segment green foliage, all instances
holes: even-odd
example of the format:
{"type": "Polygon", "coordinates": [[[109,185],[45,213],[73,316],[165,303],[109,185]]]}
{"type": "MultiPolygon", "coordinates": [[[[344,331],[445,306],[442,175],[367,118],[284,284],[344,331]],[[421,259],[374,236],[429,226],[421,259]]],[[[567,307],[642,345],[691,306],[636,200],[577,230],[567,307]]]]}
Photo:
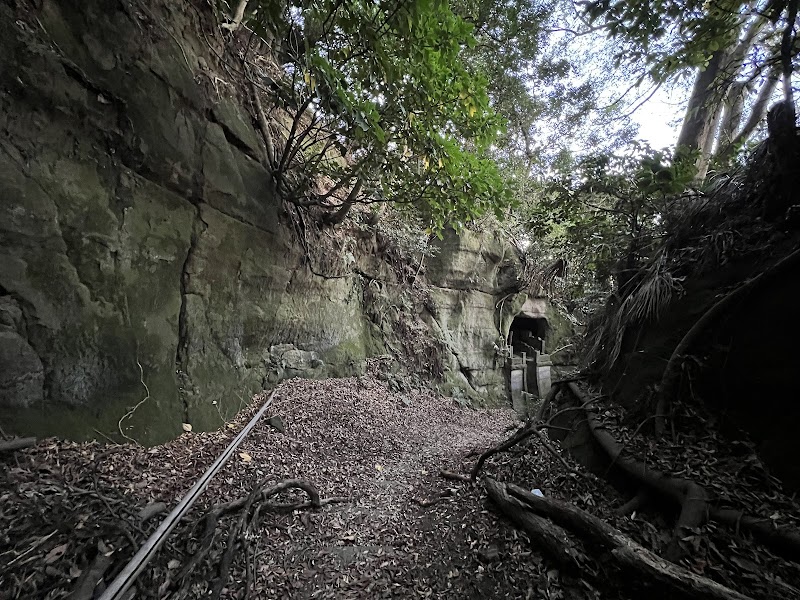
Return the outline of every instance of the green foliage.
{"type": "Polygon", "coordinates": [[[640,264],[649,257],[664,232],[663,224],[674,198],[692,181],[693,170],[686,167],[686,161],[669,161],[663,154],[641,145],[633,145],[626,154],[589,156],[571,163],[562,164],[558,172],[542,189],[524,216],[531,236],[548,246],[552,255],[566,257],[575,276],[571,295],[580,296],[598,289],[624,291],[640,264]]]}
{"type": "Polygon", "coordinates": [[[526,178],[545,174],[563,151],[583,151],[588,148],[611,149],[618,141],[630,139],[633,133],[627,121],[616,112],[598,109],[598,100],[608,69],[602,74],[589,68],[589,63],[596,64],[597,52],[575,37],[583,26],[575,19],[571,4],[555,0],[455,0],[454,10],[475,25],[476,45],[463,50],[469,69],[486,75],[493,108],[507,120],[508,126],[495,143],[494,155],[509,175],[526,178]]]}
{"type": "MultiPolygon", "coordinates": [[[[416,204],[429,217],[432,229],[439,232],[446,222],[458,227],[487,211],[501,213],[512,197],[488,151],[503,123],[490,106],[485,79],[467,70],[461,51],[475,43],[471,25],[454,14],[444,0],[307,0],[287,6],[278,20],[270,16],[272,35],[283,40],[290,61],[283,66],[292,82],[286,107],[294,107],[295,129],[289,134],[283,156],[276,171],[290,199],[322,205],[347,202],[347,190],[359,181],[363,190],[361,201],[390,201],[416,204]],[[314,192],[309,184],[311,174],[325,175],[335,183],[325,195],[314,192]],[[331,148],[345,159],[330,159],[331,148]]],[[[255,16],[266,15],[274,2],[261,2],[255,16]]]]}
{"type": "Polygon", "coordinates": [[[695,0],[654,0],[647,2],[631,2],[624,0],[594,0],[584,4],[586,15],[592,23],[603,25],[610,34],[621,41],[616,60],[618,66],[625,61],[647,65],[651,76],[657,81],[663,81],[680,69],[686,67],[702,67],[708,64],[712,54],[718,50],[729,46],[737,40],[742,13],[747,7],[739,0],[721,0],[714,2],[695,0]]]}

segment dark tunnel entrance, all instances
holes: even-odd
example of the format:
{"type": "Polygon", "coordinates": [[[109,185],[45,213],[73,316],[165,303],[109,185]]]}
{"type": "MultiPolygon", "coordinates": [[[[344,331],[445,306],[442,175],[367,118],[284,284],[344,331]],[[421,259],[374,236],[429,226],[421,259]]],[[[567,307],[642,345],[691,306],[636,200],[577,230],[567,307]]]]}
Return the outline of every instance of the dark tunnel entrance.
{"type": "Polygon", "coordinates": [[[524,315],[517,315],[510,326],[508,344],[513,347],[514,354],[518,355],[524,353],[530,355],[534,355],[534,351],[545,353],[544,341],[546,337],[548,329],[547,319],[542,317],[540,318],[529,317],[524,315]]]}

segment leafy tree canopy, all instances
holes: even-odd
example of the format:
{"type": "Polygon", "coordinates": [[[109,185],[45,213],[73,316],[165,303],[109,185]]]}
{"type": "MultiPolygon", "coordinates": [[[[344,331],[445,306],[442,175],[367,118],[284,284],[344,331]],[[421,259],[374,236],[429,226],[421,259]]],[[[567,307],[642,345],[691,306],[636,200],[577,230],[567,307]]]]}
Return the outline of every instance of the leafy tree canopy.
{"type": "Polygon", "coordinates": [[[697,182],[702,182],[712,161],[722,166],[730,162],[763,120],[779,78],[783,79],[783,99],[787,106],[793,106],[792,75],[797,54],[796,37],[799,0],[720,0],[713,2],[701,2],[697,0],[654,0],[646,3],[615,0],[591,0],[583,4],[587,17],[621,43],[616,57],[617,65],[625,62],[643,64],[655,82],[661,83],[680,74],[694,73],[695,79],[677,145],[699,153],[696,160],[697,182]]]}
{"type": "Polygon", "coordinates": [[[595,290],[624,290],[627,279],[652,252],[663,233],[664,221],[676,197],[685,189],[693,174],[692,169],[687,169],[684,161],[672,161],[661,152],[655,151],[644,144],[633,143],[619,153],[590,155],[570,163],[563,163],[524,214],[526,225],[533,238],[543,240],[553,254],[567,259],[574,275],[569,296],[580,296],[595,290]]]}
{"type": "Polygon", "coordinates": [[[305,0],[286,5],[276,13],[274,2],[260,1],[250,23],[265,36],[280,39],[288,60],[283,66],[290,81],[287,104],[295,119],[287,133],[280,133],[274,168],[284,194],[291,200],[325,206],[347,206],[355,202],[393,201],[416,204],[429,216],[432,229],[439,232],[446,222],[458,226],[490,210],[499,215],[512,199],[495,163],[488,155],[490,145],[505,125],[490,105],[486,79],[467,68],[461,52],[475,44],[472,25],[453,13],[445,0],[305,0]],[[335,182],[325,193],[314,193],[308,182],[308,172],[323,174],[335,182]]]}
{"type": "Polygon", "coordinates": [[[619,46],[616,58],[618,66],[624,61],[648,64],[650,74],[657,80],[663,80],[681,68],[707,65],[713,53],[734,43],[738,37],[741,18],[751,10],[739,0],[721,0],[714,2],[695,0],[654,0],[650,2],[629,2],[622,0],[593,0],[584,4],[587,16],[593,24],[602,24],[611,35],[625,42],[619,46]]]}
{"type": "Polygon", "coordinates": [[[598,109],[598,101],[605,78],[587,68],[590,56],[594,65],[599,57],[596,49],[581,41],[574,44],[580,25],[570,3],[554,0],[456,0],[454,10],[475,25],[476,44],[463,52],[471,70],[486,74],[492,107],[507,120],[508,126],[497,141],[495,155],[505,168],[520,175],[544,176],[561,156],[589,148],[611,148],[630,139],[633,132],[628,122],[615,112],[598,109]]]}

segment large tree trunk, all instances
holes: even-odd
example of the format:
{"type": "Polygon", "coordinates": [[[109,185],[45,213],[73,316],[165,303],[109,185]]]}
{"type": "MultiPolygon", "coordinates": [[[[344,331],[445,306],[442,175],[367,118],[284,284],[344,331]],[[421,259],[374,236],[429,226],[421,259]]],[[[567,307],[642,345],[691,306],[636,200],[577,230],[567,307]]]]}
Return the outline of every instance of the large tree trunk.
{"type": "Polygon", "coordinates": [[[746,82],[737,81],[732,85],[725,102],[724,111],[724,117],[721,124],[719,136],[719,148],[723,147],[733,142],[742,118],[742,116],[746,86],[746,82]]]}
{"type": "Polygon", "coordinates": [[[742,86],[736,84],[736,79],[752,46],[767,21],[758,14],[748,24],[744,34],[735,46],[722,49],[713,54],[707,67],[698,73],[689,101],[686,114],[677,144],[678,148],[698,152],[696,180],[702,181],[706,176],[714,147],[717,141],[723,107],[735,102],[735,93],[741,91],[742,86]]]}
{"type": "Polygon", "coordinates": [[[737,147],[747,140],[753,133],[765,117],[770,100],[780,78],[779,69],[773,68],[762,85],[754,102],[747,120],[736,135],[728,139],[724,131],[714,159],[721,162],[727,162],[732,158],[737,147]]]}
{"type": "Polygon", "coordinates": [[[712,57],[707,67],[697,74],[687,108],[685,118],[678,137],[677,147],[692,151],[701,151],[710,132],[716,106],[719,96],[717,83],[725,61],[726,50],[719,50],[712,57]]]}
{"type": "Polygon", "coordinates": [[[700,149],[700,153],[696,163],[697,173],[696,177],[699,182],[706,178],[711,161],[712,151],[717,138],[717,133],[722,115],[723,111],[723,101],[717,101],[714,104],[708,117],[708,121],[705,126],[704,138],[700,149]]]}
{"type": "Polygon", "coordinates": [[[784,102],[788,105],[794,107],[793,95],[791,82],[793,67],[792,63],[793,53],[796,37],[794,34],[794,28],[796,24],[798,11],[800,4],[799,0],[789,0],[787,3],[787,10],[786,25],[783,32],[781,44],[781,58],[783,77],[784,102]]]}

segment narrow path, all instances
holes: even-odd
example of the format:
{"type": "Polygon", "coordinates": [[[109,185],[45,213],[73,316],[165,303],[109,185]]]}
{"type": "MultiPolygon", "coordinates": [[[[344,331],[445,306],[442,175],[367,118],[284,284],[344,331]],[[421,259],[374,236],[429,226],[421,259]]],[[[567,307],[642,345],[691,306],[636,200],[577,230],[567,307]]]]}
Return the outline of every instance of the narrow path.
{"type": "MultiPolygon", "coordinates": [[[[219,570],[230,526],[237,516],[223,518],[210,553],[188,574],[188,587],[177,586],[178,574],[198,547],[204,529],[197,524],[208,508],[245,496],[258,484],[301,478],[315,485],[323,497],[347,496],[351,502],[327,505],[318,510],[287,513],[263,511],[248,559],[238,548],[221,598],[234,599],[270,598],[537,598],[550,576],[546,564],[530,552],[523,538],[485,507],[482,490],[438,477],[441,469],[466,472],[474,459],[465,456],[500,441],[515,423],[511,409],[473,410],[427,392],[390,392],[385,381],[367,376],[319,381],[290,380],[277,387],[270,415],[280,419],[260,422],[137,581],[137,598],[205,598],[219,570]],[[433,506],[421,504],[441,497],[433,506]],[[246,584],[248,567],[253,585],[246,584]]],[[[46,440],[1,462],[0,496],[5,502],[0,524],[7,534],[0,539],[0,552],[14,567],[0,571],[0,598],[34,597],[61,598],[71,596],[105,555],[105,570],[93,581],[110,581],[159,523],[158,517],[142,525],[138,512],[155,501],[172,508],[265,400],[262,396],[221,430],[187,434],[155,448],[46,440]]]]}
{"type": "Polygon", "coordinates": [[[253,471],[274,474],[275,478],[304,478],[316,484],[324,496],[351,496],[353,503],[328,506],[319,511],[279,517],[265,530],[255,589],[257,597],[332,598],[437,597],[464,576],[464,553],[475,553],[475,543],[458,514],[463,511],[464,486],[449,484],[437,476],[440,469],[460,469],[460,461],[470,452],[493,444],[514,421],[511,410],[466,410],[453,401],[422,392],[391,394],[383,383],[371,378],[313,381],[293,380],[282,385],[273,404],[285,427],[283,434],[263,426],[241,447],[251,460],[232,465],[239,481],[248,481],[253,471]],[[433,506],[423,507],[417,502],[434,499],[443,494],[450,494],[433,506]]]}

